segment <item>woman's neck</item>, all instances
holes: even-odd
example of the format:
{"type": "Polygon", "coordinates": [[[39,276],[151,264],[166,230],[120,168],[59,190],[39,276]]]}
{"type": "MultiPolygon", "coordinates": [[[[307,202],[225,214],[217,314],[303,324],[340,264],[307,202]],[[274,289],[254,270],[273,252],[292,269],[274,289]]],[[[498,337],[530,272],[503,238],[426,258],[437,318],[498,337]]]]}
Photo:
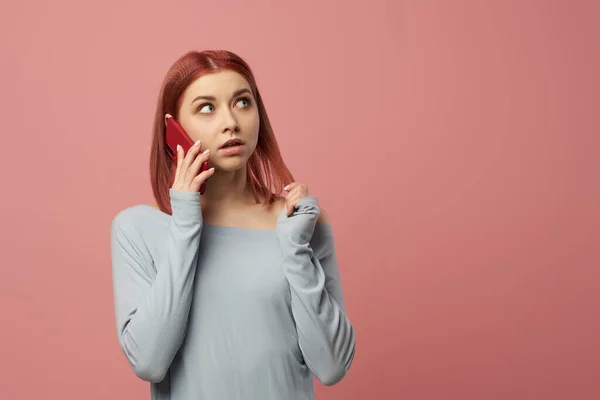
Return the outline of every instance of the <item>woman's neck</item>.
{"type": "Polygon", "coordinates": [[[203,210],[217,210],[225,207],[230,208],[243,206],[255,203],[247,182],[247,169],[245,167],[233,172],[216,170],[212,177],[209,178],[206,183],[206,191],[201,198],[201,203],[203,210]]]}

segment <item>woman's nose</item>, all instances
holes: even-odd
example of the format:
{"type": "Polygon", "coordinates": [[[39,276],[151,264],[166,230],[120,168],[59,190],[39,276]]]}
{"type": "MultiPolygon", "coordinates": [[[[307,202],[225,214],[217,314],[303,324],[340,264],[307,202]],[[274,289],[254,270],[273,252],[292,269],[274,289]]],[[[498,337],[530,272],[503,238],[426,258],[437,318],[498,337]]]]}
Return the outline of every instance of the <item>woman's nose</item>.
{"type": "Polygon", "coordinates": [[[232,112],[225,112],[225,114],[222,132],[224,133],[228,131],[232,132],[236,132],[239,131],[239,127],[236,119],[232,112]]]}

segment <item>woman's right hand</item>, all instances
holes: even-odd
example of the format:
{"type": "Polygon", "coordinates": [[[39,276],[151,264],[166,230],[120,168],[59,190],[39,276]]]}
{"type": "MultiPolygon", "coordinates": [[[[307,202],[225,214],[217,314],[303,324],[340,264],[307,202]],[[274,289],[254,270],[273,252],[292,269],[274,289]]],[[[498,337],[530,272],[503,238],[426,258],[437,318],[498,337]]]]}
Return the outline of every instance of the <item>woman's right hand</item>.
{"type": "Polygon", "coordinates": [[[210,152],[208,149],[200,154],[201,146],[199,139],[188,151],[184,156],[184,149],[179,145],[177,147],[177,164],[174,182],[171,189],[182,192],[198,192],[203,182],[214,174],[214,168],[211,168],[198,174],[202,164],[208,160],[210,156],[210,152]]]}

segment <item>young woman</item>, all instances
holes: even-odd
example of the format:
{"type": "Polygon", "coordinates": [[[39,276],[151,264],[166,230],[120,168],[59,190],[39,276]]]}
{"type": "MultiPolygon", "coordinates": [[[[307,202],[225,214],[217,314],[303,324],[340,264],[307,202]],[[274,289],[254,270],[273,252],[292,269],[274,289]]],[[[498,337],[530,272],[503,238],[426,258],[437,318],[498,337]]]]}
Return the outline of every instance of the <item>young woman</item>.
{"type": "Polygon", "coordinates": [[[170,68],[163,83],[156,110],[150,163],[151,181],[157,205],[135,205],[120,211],[112,221],[111,242],[114,294],[119,343],[137,377],[151,382],[152,399],[188,400],[193,399],[227,400],[232,399],[289,400],[314,398],[313,375],[326,385],[333,385],[345,376],[354,358],[356,333],[346,314],[331,227],[314,196],[310,196],[306,185],[295,181],[282,160],[266,111],[249,66],[239,56],[227,51],[188,52],[170,68]],[[174,118],[196,143],[186,153],[179,147],[175,164],[165,148],[165,126],[168,118],[174,118]],[[206,160],[211,167],[208,171],[198,172],[206,160]],[[198,189],[206,180],[206,192],[201,195],[198,189]]]}

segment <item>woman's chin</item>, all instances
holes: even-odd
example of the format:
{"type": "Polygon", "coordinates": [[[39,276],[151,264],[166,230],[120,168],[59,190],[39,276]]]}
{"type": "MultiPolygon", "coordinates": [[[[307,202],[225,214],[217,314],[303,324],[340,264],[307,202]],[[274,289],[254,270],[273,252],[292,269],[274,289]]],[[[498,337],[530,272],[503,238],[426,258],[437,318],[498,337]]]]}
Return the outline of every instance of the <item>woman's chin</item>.
{"type": "Polygon", "coordinates": [[[245,157],[230,157],[226,159],[221,159],[212,163],[209,159],[210,166],[215,168],[216,171],[223,172],[234,172],[242,169],[246,166],[247,160],[245,157]]]}

